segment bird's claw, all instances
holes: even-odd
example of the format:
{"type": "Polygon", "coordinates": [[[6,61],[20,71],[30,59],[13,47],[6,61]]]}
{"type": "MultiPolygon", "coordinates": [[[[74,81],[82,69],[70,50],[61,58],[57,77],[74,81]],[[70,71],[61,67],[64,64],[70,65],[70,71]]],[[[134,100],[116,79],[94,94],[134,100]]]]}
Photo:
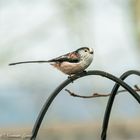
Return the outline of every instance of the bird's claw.
{"type": "Polygon", "coordinates": [[[73,75],[69,75],[68,78],[69,79],[70,79],[73,84],[74,80],[73,75]]]}
{"type": "Polygon", "coordinates": [[[84,69],[83,73],[87,74],[87,71],[85,70],[84,69]]]}
{"type": "MultiPolygon", "coordinates": [[[[75,76],[79,78],[81,76],[77,74],[76,76],[75,74],[73,75],[69,75],[68,78],[69,79],[73,82],[71,83],[73,83],[75,79],[74,76],[75,75],[75,76]]],[[[86,75],[87,71],[85,70],[81,73],[85,73],[86,75]]]]}

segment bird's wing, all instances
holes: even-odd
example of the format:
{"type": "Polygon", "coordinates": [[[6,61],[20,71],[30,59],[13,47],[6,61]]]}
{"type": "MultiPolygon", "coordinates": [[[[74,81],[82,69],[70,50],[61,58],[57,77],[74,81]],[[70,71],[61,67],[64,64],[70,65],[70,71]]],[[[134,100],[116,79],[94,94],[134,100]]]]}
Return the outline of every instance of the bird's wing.
{"type": "Polygon", "coordinates": [[[79,54],[75,52],[71,52],[71,53],[66,54],[53,59],[47,61],[50,62],[64,62],[64,61],[68,62],[75,63],[80,61],[80,57],[79,54]]]}

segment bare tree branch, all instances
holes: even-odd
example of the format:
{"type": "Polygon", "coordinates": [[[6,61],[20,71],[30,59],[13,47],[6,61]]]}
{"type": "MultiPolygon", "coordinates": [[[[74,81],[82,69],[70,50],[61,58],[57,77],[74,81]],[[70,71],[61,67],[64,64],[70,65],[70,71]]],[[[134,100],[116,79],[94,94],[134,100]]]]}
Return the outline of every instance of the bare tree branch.
{"type": "MultiPolygon", "coordinates": [[[[67,91],[70,95],[74,97],[85,98],[90,98],[103,97],[107,97],[111,95],[111,93],[106,94],[104,93],[105,94],[101,93],[94,93],[91,95],[86,96],[82,95],[74,94],[76,93],[69,91],[71,90],[65,89],[65,91],[67,91]]],[[[134,90],[138,92],[140,92],[140,87],[139,89],[138,85],[134,85],[134,90]]],[[[116,93],[119,94],[117,93],[127,92],[127,90],[120,90],[116,93]]]]}

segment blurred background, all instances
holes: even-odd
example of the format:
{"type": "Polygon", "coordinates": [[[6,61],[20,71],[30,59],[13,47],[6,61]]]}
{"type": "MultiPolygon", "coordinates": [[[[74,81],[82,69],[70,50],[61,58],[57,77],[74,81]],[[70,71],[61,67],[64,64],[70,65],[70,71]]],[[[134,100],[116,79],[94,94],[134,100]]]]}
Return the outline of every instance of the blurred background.
{"type": "MultiPolygon", "coordinates": [[[[9,67],[8,64],[12,62],[31,60],[46,60],[58,56],[85,46],[91,47],[95,50],[94,61],[87,70],[102,70],[113,74],[119,77],[125,71],[133,69],[140,70],[140,1],[138,0],[29,0],[0,0],[0,86],[0,133],[1,139],[4,139],[3,135],[10,134],[19,134],[21,135],[30,134],[34,123],[40,110],[47,98],[59,84],[65,80],[67,76],[58,71],[48,64],[32,64],[20,65],[9,67]]],[[[38,135],[38,140],[47,138],[49,140],[85,140],[100,139],[101,128],[105,109],[108,97],[89,99],[72,98],[64,89],[58,96],[50,108],[44,120],[38,135]]],[[[108,138],[112,140],[138,140],[140,137],[140,110],[139,105],[128,93],[124,93],[117,96],[113,108],[108,135],[108,138]]],[[[90,95],[94,92],[103,93],[109,93],[113,87],[114,83],[102,77],[90,76],[78,80],[66,87],[77,94],[86,95],[90,95]]],[[[132,76],[126,80],[131,86],[136,84],[140,85],[140,77],[132,76]]]]}

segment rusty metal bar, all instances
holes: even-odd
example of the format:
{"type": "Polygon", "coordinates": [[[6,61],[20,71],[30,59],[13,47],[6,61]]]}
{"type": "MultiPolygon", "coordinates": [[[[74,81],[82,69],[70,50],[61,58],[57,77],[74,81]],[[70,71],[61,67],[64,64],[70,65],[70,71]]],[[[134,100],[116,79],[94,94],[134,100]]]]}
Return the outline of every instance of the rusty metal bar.
{"type": "Polygon", "coordinates": [[[57,95],[59,94],[61,90],[69,84],[71,83],[77,79],[87,76],[92,75],[100,76],[104,77],[113,81],[119,85],[120,85],[128,91],[140,104],[140,96],[127,84],[120,79],[113,75],[106,72],[96,70],[94,71],[89,71],[80,73],[73,76],[67,79],[57,87],[54,91],[49,97],[46,101],[41,110],[38,116],[32,131],[32,135],[30,140],[35,140],[41,125],[43,119],[46,113],[49,108],[49,107],[57,95]]]}
{"type": "MultiPolygon", "coordinates": [[[[105,113],[102,127],[101,140],[106,140],[106,136],[108,127],[109,120],[111,111],[115,97],[120,86],[118,83],[116,83],[113,88],[111,92],[111,94],[108,100],[108,101],[105,113]]],[[[135,75],[140,76],[140,71],[134,70],[130,70],[126,72],[121,75],[120,78],[122,80],[124,80],[128,77],[132,75],[135,75]]],[[[139,98],[135,99],[140,103],[140,96],[137,97],[139,98]]]]}

